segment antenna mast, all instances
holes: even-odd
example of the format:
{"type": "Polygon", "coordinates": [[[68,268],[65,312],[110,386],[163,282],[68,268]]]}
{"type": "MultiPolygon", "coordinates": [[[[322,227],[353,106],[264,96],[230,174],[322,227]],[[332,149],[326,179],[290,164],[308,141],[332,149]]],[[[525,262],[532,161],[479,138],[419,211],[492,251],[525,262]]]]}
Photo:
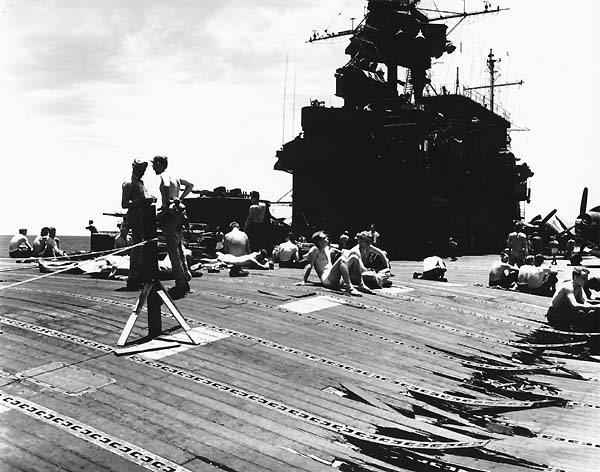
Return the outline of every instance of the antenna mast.
{"type": "Polygon", "coordinates": [[[490,109],[493,113],[494,109],[494,94],[495,72],[495,64],[497,61],[494,56],[491,48],[489,53],[487,62],[488,68],[490,75],[490,109]]]}

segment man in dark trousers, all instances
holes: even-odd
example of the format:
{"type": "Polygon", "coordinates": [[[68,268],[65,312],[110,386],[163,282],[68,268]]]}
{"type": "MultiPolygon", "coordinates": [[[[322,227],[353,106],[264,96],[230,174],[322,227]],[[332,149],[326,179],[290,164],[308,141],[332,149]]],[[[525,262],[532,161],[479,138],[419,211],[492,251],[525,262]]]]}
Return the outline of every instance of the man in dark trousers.
{"type": "MultiPolygon", "coordinates": [[[[148,163],[135,159],[132,163],[132,171],[131,180],[122,184],[122,200],[121,204],[122,208],[127,209],[127,213],[124,224],[131,229],[131,245],[135,245],[143,241],[144,236],[143,211],[145,200],[152,197],[146,191],[142,178],[146,170],[148,163]]],[[[144,249],[143,244],[132,249],[130,253],[130,266],[126,289],[135,290],[143,287],[142,273],[141,274],[144,249]]]]}
{"type": "Polygon", "coordinates": [[[158,223],[162,230],[165,240],[169,257],[171,261],[176,285],[169,290],[169,295],[175,299],[184,297],[186,293],[190,291],[189,281],[191,276],[183,250],[182,241],[182,231],[187,222],[185,207],[181,201],[190,193],[194,186],[191,182],[181,178],[177,178],[167,173],[168,159],[164,156],[155,156],[152,160],[152,167],[161,180],[159,188],[161,196],[162,205],[158,213],[158,223]]]}
{"type": "Polygon", "coordinates": [[[269,212],[266,203],[260,201],[260,195],[258,191],[251,191],[251,203],[246,221],[244,227],[244,231],[249,237],[251,251],[259,251],[267,248],[269,235],[269,212]]]}

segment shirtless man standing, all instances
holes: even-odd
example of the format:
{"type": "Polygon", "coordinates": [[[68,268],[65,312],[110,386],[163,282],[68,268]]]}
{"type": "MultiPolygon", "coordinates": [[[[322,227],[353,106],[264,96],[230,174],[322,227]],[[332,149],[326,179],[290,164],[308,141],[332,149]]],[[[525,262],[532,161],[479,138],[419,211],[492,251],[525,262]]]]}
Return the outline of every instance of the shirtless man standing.
{"type": "Polygon", "coordinates": [[[194,186],[191,182],[181,178],[176,178],[165,172],[168,165],[168,159],[164,156],[155,156],[152,160],[152,167],[161,180],[159,188],[161,196],[162,205],[159,211],[158,219],[167,245],[167,251],[172,264],[175,281],[175,286],[168,291],[172,298],[183,298],[186,292],[190,291],[189,281],[192,276],[188,268],[182,245],[182,229],[187,220],[185,212],[185,206],[180,202],[190,193],[194,186]]]}
{"type": "Polygon", "coordinates": [[[596,332],[600,329],[599,325],[600,315],[600,308],[596,305],[590,303],[585,294],[584,287],[588,279],[589,271],[582,267],[574,267],[572,274],[572,280],[566,281],[557,287],[550,307],[546,315],[549,322],[552,326],[561,329],[570,329],[575,331],[596,332]]]}
{"type": "Polygon", "coordinates": [[[342,280],[345,284],[345,289],[350,295],[361,296],[359,290],[369,293],[371,293],[362,280],[362,271],[360,258],[355,255],[342,254],[333,264],[331,261],[331,250],[328,237],[324,232],[320,231],[313,235],[312,240],[315,246],[310,249],[307,255],[308,263],[304,271],[303,281],[295,285],[305,285],[313,267],[313,265],[323,285],[330,288],[339,288],[342,280]],[[353,278],[360,281],[358,285],[358,291],[354,286],[351,280],[351,273],[353,278]]]}
{"type": "Polygon", "coordinates": [[[507,247],[509,250],[509,264],[516,265],[520,267],[523,263],[525,258],[528,254],[528,244],[526,235],[521,231],[522,225],[521,221],[520,222],[515,223],[515,230],[508,235],[507,243],[507,247]]]}
{"type": "Polygon", "coordinates": [[[258,251],[262,249],[266,249],[267,241],[268,223],[267,219],[268,209],[266,203],[260,201],[260,195],[258,191],[251,191],[251,204],[249,208],[248,215],[244,226],[244,230],[248,235],[250,242],[251,249],[254,251],[258,251]]]}

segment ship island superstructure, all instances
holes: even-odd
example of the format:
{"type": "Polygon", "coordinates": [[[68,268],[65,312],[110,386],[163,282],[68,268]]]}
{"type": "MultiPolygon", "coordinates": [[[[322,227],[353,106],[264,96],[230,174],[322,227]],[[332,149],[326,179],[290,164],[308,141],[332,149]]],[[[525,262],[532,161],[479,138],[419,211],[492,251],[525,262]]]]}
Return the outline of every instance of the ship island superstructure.
{"type": "MultiPolygon", "coordinates": [[[[416,256],[433,251],[443,251],[450,235],[458,239],[463,249],[472,252],[496,251],[500,249],[514,221],[521,216],[521,203],[529,198],[528,180],[533,174],[527,164],[520,162],[510,149],[510,117],[493,102],[493,84],[489,102],[473,90],[443,87],[438,91],[431,87],[428,75],[432,60],[454,51],[455,47],[447,38],[447,26],[427,17],[413,0],[370,0],[364,20],[347,34],[352,35],[345,51],[351,60],[335,71],[336,95],[345,101],[342,107],[326,107],[318,99],[302,109],[302,133],[277,151],[275,169],[293,174],[293,224],[295,232],[307,234],[316,229],[324,229],[334,237],[346,230],[353,232],[367,228],[374,223],[385,238],[386,248],[400,256],[416,256]]],[[[494,66],[492,51],[487,62],[494,66]]],[[[311,40],[323,39],[315,34],[311,40]]]]}

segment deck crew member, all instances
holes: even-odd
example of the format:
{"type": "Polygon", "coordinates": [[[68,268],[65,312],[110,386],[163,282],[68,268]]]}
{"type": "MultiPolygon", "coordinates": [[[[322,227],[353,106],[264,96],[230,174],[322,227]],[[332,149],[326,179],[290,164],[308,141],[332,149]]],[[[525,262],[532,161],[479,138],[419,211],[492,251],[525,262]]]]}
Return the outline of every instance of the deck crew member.
{"type": "Polygon", "coordinates": [[[33,246],[29,242],[27,235],[27,229],[19,229],[19,232],[10,239],[8,248],[10,257],[15,258],[30,257],[33,253],[33,246]]]}
{"type": "Polygon", "coordinates": [[[530,246],[532,255],[534,255],[543,254],[544,246],[543,240],[539,234],[540,233],[534,232],[531,238],[530,246]]]}
{"type": "Polygon", "coordinates": [[[508,263],[509,258],[508,251],[502,251],[500,255],[500,259],[494,262],[490,270],[488,282],[490,287],[498,286],[507,289],[511,287],[517,280],[519,268],[508,263]]]}
{"type": "MultiPolygon", "coordinates": [[[[373,237],[371,231],[363,231],[355,235],[358,243],[348,251],[348,255],[355,255],[360,258],[362,271],[362,279],[369,288],[381,288],[385,285],[392,285],[387,283],[391,274],[391,264],[385,252],[377,247],[373,246],[373,237]]],[[[360,283],[351,273],[351,280],[355,283],[360,283]]]]}
{"type": "Polygon", "coordinates": [[[338,241],[338,245],[341,250],[348,249],[350,245],[350,236],[349,231],[345,230],[340,236],[338,241]]]}
{"type": "Polygon", "coordinates": [[[318,231],[313,236],[311,241],[315,244],[309,251],[307,255],[308,263],[305,269],[303,280],[295,285],[305,285],[313,267],[314,267],[323,285],[326,287],[337,289],[344,283],[345,289],[350,295],[361,296],[359,290],[370,293],[370,290],[366,287],[362,281],[362,263],[356,255],[349,256],[343,253],[333,264],[331,258],[331,250],[328,236],[322,231],[318,231]],[[353,278],[360,281],[356,289],[351,280],[351,273],[353,278]]]}
{"type": "Polygon", "coordinates": [[[585,294],[584,288],[588,280],[589,271],[582,267],[574,267],[572,274],[572,279],[564,282],[558,286],[552,300],[552,303],[546,315],[549,322],[552,326],[558,329],[567,329],[575,331],[592,332],[598,332],[600,328],[600,309],[597,304],[590,303],[585,294]]]}
{"type": "Polygon", "coordinates": [[[178,298],[184,297],[190,289],[189,282],[192,276],[189,270],[182,246],[182,232],[184,225],[188,224],[185,207],[181,201],[192,191],[194,185],[185,179],[172,176],[165,172],[168,165],[168,159],[164,156],[155,156],[152,160],[152,166],[156,174],[160,176],[161,181],[159,186],[162,202],[158,217],[158,221],[166,241],[168,253],[172,263],[175,280],[175,286],[169,290],[171,297],[178,298]]]}
{"type": "MultiPolygon", "coordinates": [[[[131,241],[131,237],[129,234],[129,228],[126,223],[122,223],[119,229],[119,235],[116,236],[114,240],[114,249],[120,249],[128,247],[132,245],[131,241]]],[[[125,255],[126,253],[120,253],[125,255]]]]}
{"type": "Polygon", "coordinates": [[[442,259],[438,256],[428,256],[423,261],[423,273],[415,272],[413,274],[413,279],[420,279],[438,281],[447,282],[447,278],[445,276],[447,269],[446,265],[442,259]]]}
{"type": "MultiPolygon", "coordinates": [[[[240,230],[240,224],[236,221],[230,222],[230,231],[224,235],[223,248],[223,253],[237,257],[241,257],[250,254],[250,244],[248,235],[245,232],[240,230]]],[[[239,266],[234,265],[231,269],[229,275],[232,277],[236,277],[247,276],[249,273],[245,271],[239,266]]]]}
{"type": "Polygon", "coordinates": [[[509,250],[509,264],[520,266],[523,264],[525,258],[528,254],[528,243],[526,235],[521,230],[522,226],[522,222],[515,223],[514,231],[509,234],[507,240],[507,247],[509,250]]]}
{"type": "Polygon", "coordinates": [[[54,227],[49,227],[49,238],[51,238],[54,240],[57,249],[60,249],[60,237],[59,239],[56,235],[56,228],[54,227]]]}
{"type": "Polygon", "coordinates": [[[260,201],[260,195],[258,191],[251,191],[251,202],[245,224],[244,225],[244,232],[248,235],[250,242],[250,247],[252,251],[257,251],[267,248],[269,215],[268,209],[266,203],[260,201]]]}
{"type": "Polygon", "coordinates": [[[294,268],[298,267],[299,261],[299,250],[297,245],[292,240],[293,236],[292,233],[287,233],[286,237],[284,242],[280,243],[275,249],[273,253],[273,258],[279,262],[279,267],[286,268],[294,268]]]}
{"type": "Polygon", "coordinates": [[[43,227],[40,232],[40,235],[36,236],[33,243],[33,255],[43,257],[44,251],[45,253],[49,232],[49,227],[43,227]]]}
{"type": "Polygon", "coordinates": [[[84,229],[89,230],[91,234],[95,234],[99,232],[94,224],[93,220],[89,220],[88,226],[84,229]]]}
{"type": "MultiPolygon", "coordinates": [[[[131,245],[135,245],[142,242],[144,237],[143,213],[144,203],[147,198],[154,199],[148,193],[145,188],[142,179],[147,167],[148,163],[134,158],[132,165],[132,169],[131,180],[122,184],[122,198],[121,207],[128,210],[123,225],[127,227],[131,230],[131,245]]],[[[140,288],[143,284],[142,276],[141,272],[144,249],[143,245],[139,245],[131,250],[130,257],[130,264],[129,273],[127,281],[127,289],[134,290],[140,288]]]]}
{"type": "Polygon", "coordinates": [[[528,275],[527,280],[529,293],[542,296],[552,297],[556,289],[556,284],[558,280],[557,276],[557,272],[547,267],[543,267],[544,257],[542,254],[536,254],[533,268],[528,275]]]}

